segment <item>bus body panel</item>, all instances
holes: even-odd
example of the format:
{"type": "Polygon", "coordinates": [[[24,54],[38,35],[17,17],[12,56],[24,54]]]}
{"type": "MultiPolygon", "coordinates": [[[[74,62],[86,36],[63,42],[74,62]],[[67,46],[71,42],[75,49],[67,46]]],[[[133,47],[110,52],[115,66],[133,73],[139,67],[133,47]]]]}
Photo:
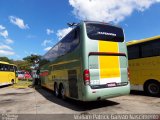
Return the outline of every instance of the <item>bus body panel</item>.
{"type": "Polygon", "coordinates": [[[160,73],[159,75],[160,67],[157,65],[160,64],[160,56],[159,56],[152,58],[153,57],[145,58],[144,58],[132,60],[129,61],[130,72],[131,74],[130,73],[131,89],[134,90],[138,90],[143,91],[144,89],[144,85],[147,80],[156,80],[160,82],[160,73]]]}
{"type": "MultiPolygon", "coordinates": [[[[49,63],[50,64],[44,65],[46,66],[41,67],[41,72],[40,76],[41,78],[41,82],[42,86],[43,86],[51,90],[54,90],[54,83],[57,83],[59,88],[60,83],[63,83],[63,86],[66,88],[65,95],[68,97],[72,96],[74,94],[72,91],[76,92],[75,93],[77,95],[75,95],[77,99],[81,96],[81,77],[81,73],[80,69],[81,63],[80,51],[81,47],[80,42],[78,46],[72,53],[66,54],[68,55],[63,56],[57,60],[49,63]],[[70,72],[73,72],[71,71],[76,71],[76,73],[72,73],[75,75],[73,76],[71,76],[70,72]],[[76,81],[73,85],[72,83],[73,79],[77,80],[76,81]],[[71,91],[71,87],[72,85],[73,89],[71,91]],[[65,58],[65,62],[64,60],[65,58]]],[[[72,98],[74,98],[73,96],[72,98]]]]}
{"type": "Polygon", "coordinates": [[[129,94],[130,88],[130,84],[127,84],[129,85],[118,87],[111,88],[95,89],[91,89],[90,86],[87,86],[86,85],[84,94],[85,98],[84,96],[83,101],[93,101],[100,100],[104,100],[108,98],[116,97],[129,94]]]}
{"type": "MultiPolygon", "coordinates": [[[[91,84],[105,84],[111,82],[119,82],[123,81],[124,82],[128,81],[127,71],[128,63],[127,56],[105,56],[90,55],[88,59],[89,63],[88,62],[89,66],[91,80],[91,84]]],[[[102,41],[103,46],[99,51],[98,48],[100,48],[101,47],[97,41],[93,41],[90,45],[97,45],[97,49],[93,49],[92,48],[88,51],[97,52],[121,52],[126,53],[125,51],[121,51],[125,48],[126,51],[126,47],[123,47],[126,45],[120,44],[122,45],[118,45],[118,43],[102,41]],[[122,48],[120,47],[123,46],[122,48]],[[110,49],[107,49],[108,48],[110,49]]],[[[92,47],[95,48],[96,48],[96,47],[92,47]]]]}
{"type": "Polygon", "coordinates": [[[1,81],[0,85],[6,85],[11,83],[11,80],[9,78],[9,73],[4,71],[3,71],[1,72],[0,73],[1,78],[0,76],[1,81]]]}
{"type": "MultiPolygon", "coordinates": [[[[121,82],[120,75],[120,65],[119,56],[99,56],[100,74],[100,84],[115,83],[113,82],[117,83],[121,82]]],[[[116,53],[120,52],[118,50],[118,43],[113,42],[99,41],[99,52],[108,52],[112,53],[112,52],[116,53]]]]}
{"type": "MultiPolygon", "coordinates": [[[[125,56],[93,56],[95,55],[89,56],[89,58],[85,60],[84,59],[86,65],[84,69],[88,69],[89,67],[90,73],[90,79],[91,85],[107,85],[107,83],[112,83],[117,82],[115,83],[126,82],[127,84],[128,85],[117,87],[105,88],[98,88],[100,89],[93,88],[92,89],[90,85],[86,86],[83,86],[83,101],[88,101],[103,100],[109,98],[125,95],[129,94],[130,92],[130,84],[128,80],[128,74],[127,76],[128,70],[127,72],[128,64],[127,51],[126,44],[124,43],[118,43],[102,41],[96,41],[88,39],[88,42],[89,46],[95,46],[93,47],[82,48],[85,50],[85,49],[89,51],[88,52],[88,54],[91,52],[117,52],[124,53],[127,55],[125,56]],[[102,44],[102,49],[100,50],[99,51],[99,47],[101,47],[99,44],[102,44]],[[100,59],[102,59],[102,63],[99,62],[101,62],[100,59]],[[115,64],[112,64],[116,62],[116,66],[115,64]],[[89,64],[88,68],[87,65],[87,64],[89,64]],[[102,65],[102,68],[99,66],[102,65]],[[90,61],[89,62],[89,63],[86,62],[90,61]],[[102,71],[102,73],[99,72],[102,71]]],[[[87,52],[83,52],[86,53],[87,53],[87,52]]],[[[87,54],[85,55],[88,56],[87,54]]],[[[83,57],[86,58],[88,57],[83,57]]]]}

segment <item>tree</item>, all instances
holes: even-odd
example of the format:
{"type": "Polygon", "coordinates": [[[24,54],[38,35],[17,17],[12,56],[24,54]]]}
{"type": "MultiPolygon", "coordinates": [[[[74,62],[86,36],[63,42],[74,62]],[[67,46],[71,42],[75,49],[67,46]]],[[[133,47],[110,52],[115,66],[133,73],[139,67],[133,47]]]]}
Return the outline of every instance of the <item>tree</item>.
{"type": "Polygon", "coordinates": [[[30,71],[31,70],[31,66],[35,65],[35,61],[39,60],[41,56],[39,55],[29,55],[31,56],[24,57],[23,60],[15,60],[15,61],[10,59],[6,57],[0,57],[0,61],[2,61],[14,64],[18,67],[19,70],[23,70],[30,71]]]}
{"type": "Polygon", "coordinates": [[[32,55],[34,54],[31,55],[24,58],[22,59],[28,63],[29,64],[25,67],[29,68],[27,67],[31,68],[31,66],[35,69],[38,65],[39,67],[39,62],[37,61],[39,61],[41,56],[39,55],[32,55]]]}
{"type": "Polygon", "coordinates": [[[0,61],[8,62],[9,63],[13,63],[13,60],[10,59],[6,57],[0,57],[0,61]]]}
{"type": "Polygon", "coordinates": [[[13,60],[10,59],[6,57],[0,57],[0,61],[11,63],[13,63],[13,60]]]}
{"type": "Polygon", "coordinates": [[[23,60],[28,61],[28,62],[33,64],[36,60],[40,59],[41,56],[39,55],[35,55],[31,54],[31,56],[26,56],[28,57],[23,58],[23,60]]]}
{"type": "Polygon", "coordinates": [[[26,61],[21,60],[17,60],[13,62],[15,63],[13,64],[17,65],[17,66],[19,70],[23,70],[30,71],[30,68],[31,64],[30,64],[26,61]]]}

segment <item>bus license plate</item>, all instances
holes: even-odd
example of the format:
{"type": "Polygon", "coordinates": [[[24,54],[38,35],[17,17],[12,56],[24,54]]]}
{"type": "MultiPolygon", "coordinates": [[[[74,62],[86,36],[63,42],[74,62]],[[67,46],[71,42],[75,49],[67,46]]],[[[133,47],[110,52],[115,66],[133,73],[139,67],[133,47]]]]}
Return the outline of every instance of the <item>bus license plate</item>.
{"type": "Polygon", "coordinates": [[[108,83],[107,86],[109,87],[113,87],[117,86],[116,83],[108,83]]]}

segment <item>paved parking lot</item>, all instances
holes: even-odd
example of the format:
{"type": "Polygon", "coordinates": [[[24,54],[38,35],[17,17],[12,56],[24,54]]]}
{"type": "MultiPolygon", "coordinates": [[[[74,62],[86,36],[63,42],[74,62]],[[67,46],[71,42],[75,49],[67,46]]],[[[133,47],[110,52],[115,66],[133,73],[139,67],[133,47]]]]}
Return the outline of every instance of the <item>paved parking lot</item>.
{"type": "Polygon", "coordinates": [[[136,93],[126,96],[119,97],[115,98],[113,98],[103,101],[88,102],[84,102],[76,101],[68,99],[65,101],[62,100],[53,96],[52,92],[48,90],[40,88],[41,89],[28,88],[22,89],[14,88],[11,86],[7,87],[0,88],[0,113],[6,113],[13,114],[11,113],[18,114],[95,114],[93,113],[100,114],[160,114],[160,98],[156,97],[154,97],[144,96],[143,94],[139,95],[136,93]]]}

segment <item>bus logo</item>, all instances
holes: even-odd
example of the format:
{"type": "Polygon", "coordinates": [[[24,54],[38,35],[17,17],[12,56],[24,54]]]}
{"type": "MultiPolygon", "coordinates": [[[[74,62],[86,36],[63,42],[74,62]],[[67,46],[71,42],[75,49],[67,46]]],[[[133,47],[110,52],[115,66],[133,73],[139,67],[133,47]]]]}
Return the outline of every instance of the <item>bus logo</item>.
{"type": "Polygon", "coordinates": [[[103,35],[112,36],[116,37],[117,35],[114,33],[102,32],[97,32],[97,34],[103,35]]]}

